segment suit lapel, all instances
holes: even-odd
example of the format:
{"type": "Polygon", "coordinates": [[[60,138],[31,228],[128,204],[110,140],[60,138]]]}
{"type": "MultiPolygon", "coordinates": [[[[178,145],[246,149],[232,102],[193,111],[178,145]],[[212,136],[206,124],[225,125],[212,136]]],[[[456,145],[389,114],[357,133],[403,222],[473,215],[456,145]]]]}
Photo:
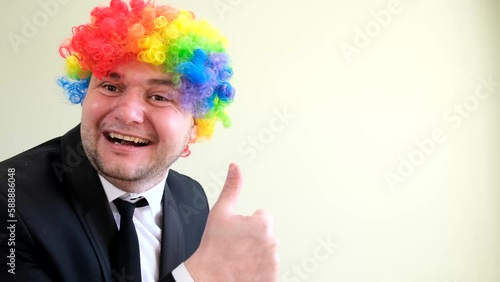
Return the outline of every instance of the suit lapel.
{"type": "MultiPolygon", "coordinates": [[[[62,160],[65,173],[64,180],[68,182],[71,190],[73,205],[99,260],[105,279],[112,277],[110,256],[112,252],[113,244],[117,229],[107,198],[97,173],[88,160],[81,144],[80,126],[77,126],[63,136],[61,142],[62,160]]],[[[163,215],[162,237],[160,259],[160,278],[168,274],[186,259],[185,254],[184,230],[177,205],[169,188],[182,186],[178,179],[169,173],[165,186],[162,203],[163,215]]]]}
{"type": "Polygon", "coordinates": [[[172,196],[169,186],[178,185],[173,177],[172,178],[169,173],[165,186],[162,205],[163,211],[163,217],[162,238],[160,260],[160,278],[165,276],[182,263],[185,255],[184,252],[184,232],[178,208],[176,203],[172,196]]]}
{"type": "Polygon", "coordinates": [[[102,269],[104,277],[108,278],[112,276],[110,271],[111,267],[110,257],[111,249],[113,246],[112,241],[115,236],[117,229],[108,201],[97,173],[88,160],[85,154],[81,143],[80,126],[77,126],[62,137],[61,147],[62,151],[62,159],[65,171],[67,171],[66,178],[72,189],[73,201],[73,205],[93,247],[102,269]]]}

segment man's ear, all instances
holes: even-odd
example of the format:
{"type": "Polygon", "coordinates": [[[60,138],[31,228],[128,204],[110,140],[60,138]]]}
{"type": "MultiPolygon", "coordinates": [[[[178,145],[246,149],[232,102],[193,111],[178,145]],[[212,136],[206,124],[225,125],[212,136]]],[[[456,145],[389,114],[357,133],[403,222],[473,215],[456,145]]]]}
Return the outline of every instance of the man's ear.
{"type": "Polygon", "coordinates": [[[193,118],[193,124],[191,128],[191,134],[190,138],[189,143],[194,143],[195,139],[196,141],[197,133],[197,123],[195,118],[193,118]]]}

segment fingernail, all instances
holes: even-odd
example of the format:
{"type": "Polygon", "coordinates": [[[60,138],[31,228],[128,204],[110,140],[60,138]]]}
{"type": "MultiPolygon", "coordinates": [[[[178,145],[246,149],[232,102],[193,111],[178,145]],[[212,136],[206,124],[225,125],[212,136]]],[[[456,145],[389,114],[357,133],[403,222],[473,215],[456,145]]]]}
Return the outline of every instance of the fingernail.
{"type": "Polygon", "coordinates": [[[229,166],[228,171],[228,177],[233,177],[235,174],[235,166],[232,162],[229,166]]]}

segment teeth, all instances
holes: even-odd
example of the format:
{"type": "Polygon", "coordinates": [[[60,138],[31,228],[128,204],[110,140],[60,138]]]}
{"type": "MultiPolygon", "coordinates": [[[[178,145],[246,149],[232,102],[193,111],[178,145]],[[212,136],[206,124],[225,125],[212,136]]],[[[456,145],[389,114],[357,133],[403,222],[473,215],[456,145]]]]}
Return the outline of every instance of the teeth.
{"type": "MultiPolygon", "coordinates": [[[[121,139],[127,141],[133,142],[137,144],[137,143],[141,143],[148,144],[149,142],[148,140],[141,138],[129,136],[123,135],[116,133],[112,132],[108,134],[110,135],[109,136],[114,139],[121,139]]],[[[117,143],[116,141],[115,143],[117,143]]]]}

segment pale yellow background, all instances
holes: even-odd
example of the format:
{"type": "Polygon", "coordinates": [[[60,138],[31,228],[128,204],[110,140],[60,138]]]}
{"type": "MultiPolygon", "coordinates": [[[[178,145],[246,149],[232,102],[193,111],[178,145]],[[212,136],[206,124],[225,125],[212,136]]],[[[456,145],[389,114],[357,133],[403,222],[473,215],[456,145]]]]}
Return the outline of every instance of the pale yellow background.
{"type": "MultiPolygon", "coordinates": [[[[261,207],[274,212],[282,260],[281,281],[402,282],[500,282],[500,228],[499,129],[500,86],[496,85],[490,97],[483,100],[459,124],[445,120],[442,115],[472,96],[482,77],[500,81],[499,64],[500,0],[440,1],[399,1],[399,12],[391,14],[391,20],[348,60],[341,50],[342,43],[355,46],[356,28],[363,30],[375,23],[375,14],[386,9],[391,1],[345,0],[274,1],[254,0],[186,1],[176,0],[168,3],[192,10],[201,18],[207,18],[222,29],[229,39],[235,74],[236,100],[230,111],[234,120],[231,129],[219,129],[212,141],[192,146],[192,156],[175,164],[176,169],[197,179],[205,186],[211,203],[215,202],[229,162],[236,161],[242,166],[246,182],[238,211],[248,214],[261,207]],[[436,129],[446,137],[404,181],[391,189],[384,176],[389,172],[396,173],[403,159],[419,155],[416,142],[431,138],[436,129]],[[289,114],[286,123],[277,119],[277,111],[289,114]],[[330,242],[334,247],[324,250],[321,241],[330,242]]],[[[87,22],[90,8],[104,1],[61,0],[57,10],[27,43],[14,47],[8,40],[9,31],[22,36],[23,16],[29,21],[45,12],[39,4],[50,0],[30,1],[1,2],[0,116],[1,124],[0,159],[4,159],[67,131],[79,122],[80,107],[67,104],[54,80],[62,74],[63,62],[56,53],[60,41],[70,35],[71,26],[87,22]]]]}

